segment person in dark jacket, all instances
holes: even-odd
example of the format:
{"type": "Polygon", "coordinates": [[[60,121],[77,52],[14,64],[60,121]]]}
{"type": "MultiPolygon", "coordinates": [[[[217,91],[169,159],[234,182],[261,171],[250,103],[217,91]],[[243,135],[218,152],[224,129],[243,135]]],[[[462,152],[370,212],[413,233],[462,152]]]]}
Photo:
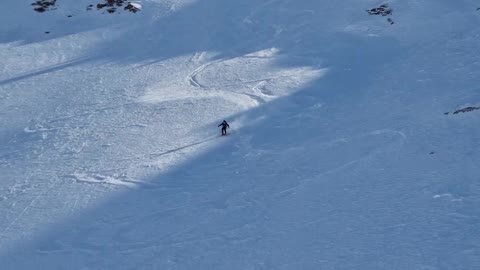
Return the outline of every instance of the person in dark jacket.
{"type": "Polygon", "coordinates": [[[227,128],[230,128],[228,123],[224,120],[223,121],[219,126],[218,124],[218,127],[222,126],[222,136],[227,134],[227,128]]]}

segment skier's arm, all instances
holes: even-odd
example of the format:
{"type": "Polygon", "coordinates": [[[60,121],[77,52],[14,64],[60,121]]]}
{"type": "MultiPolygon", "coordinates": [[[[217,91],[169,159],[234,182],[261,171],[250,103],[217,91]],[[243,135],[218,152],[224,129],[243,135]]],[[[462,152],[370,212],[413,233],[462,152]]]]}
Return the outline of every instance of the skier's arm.
{"type": "Polygon", "coordinates": [[[229,124],[227,124],[227,128],[230,128],[229,124]]]}

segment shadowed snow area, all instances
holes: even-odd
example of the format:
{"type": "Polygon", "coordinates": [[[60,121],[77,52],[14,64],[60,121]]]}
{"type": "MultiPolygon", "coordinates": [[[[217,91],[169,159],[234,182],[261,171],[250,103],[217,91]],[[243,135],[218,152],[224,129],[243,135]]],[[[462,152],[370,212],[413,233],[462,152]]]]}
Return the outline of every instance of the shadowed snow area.
{"type": "Polygon", "coordinates": [[[478,2],[473,0],[452,1],[290,0],[155,0],[133,1],[142,8],[134,14],[120,8],[113,14],[87,6],[96,2],[61,0],[44,12],[35,12],[29,1],[14,1],[0,10],[0,222],[0,263],[2,269],[420,269],[480,269],[480,124],[480,39],[478,2]],[[222,137],[218,126],[224,118],[230,123],[229,135],[222,137]],[[386,3],[390,12],[384,16],[368,15],[386,3]]]}

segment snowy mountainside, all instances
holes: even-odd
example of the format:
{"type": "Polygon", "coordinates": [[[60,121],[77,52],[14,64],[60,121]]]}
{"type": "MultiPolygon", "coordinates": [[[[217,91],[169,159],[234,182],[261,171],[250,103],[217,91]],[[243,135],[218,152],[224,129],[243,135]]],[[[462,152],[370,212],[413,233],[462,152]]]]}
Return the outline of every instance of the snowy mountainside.
{"type": "Polygon", "coordinates": [[[0,187],[0,258],[2,269],[470,269],[480,269],[480,188],[478,174],[480,134],[479,45],[480,38],[478,1],[442,1],[291,0],[160,0],[138,1],[142,10],[134,13],[121,9],[111,14],[95,7],[99,2],[59,0],[51,10],[36,13],[30,1],[15,1],[0,11],[0,187]],[[230,124],[229,136],[221,137],[218,125],[225,118],[230,124]],[[369,16],[369,12],[384,5],[392,12],[369,16]]]}

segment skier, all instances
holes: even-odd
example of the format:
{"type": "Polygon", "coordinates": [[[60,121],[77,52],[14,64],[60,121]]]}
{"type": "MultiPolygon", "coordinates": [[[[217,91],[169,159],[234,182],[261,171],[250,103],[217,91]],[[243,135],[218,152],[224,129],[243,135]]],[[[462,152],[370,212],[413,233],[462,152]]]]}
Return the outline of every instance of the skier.
{"type": "Polygon", "coordinates": [[[222,126],[222,136],[225,135],[227,135],[227,128],[230,128],[228,123],[224,120],[223,121],[219,126],[218,124],[218,127],[222,126]]]}

